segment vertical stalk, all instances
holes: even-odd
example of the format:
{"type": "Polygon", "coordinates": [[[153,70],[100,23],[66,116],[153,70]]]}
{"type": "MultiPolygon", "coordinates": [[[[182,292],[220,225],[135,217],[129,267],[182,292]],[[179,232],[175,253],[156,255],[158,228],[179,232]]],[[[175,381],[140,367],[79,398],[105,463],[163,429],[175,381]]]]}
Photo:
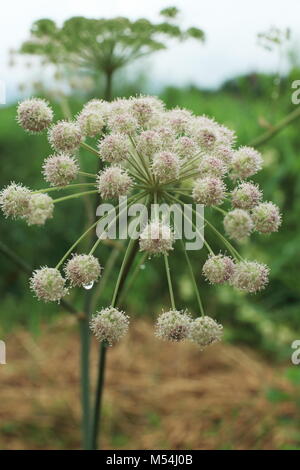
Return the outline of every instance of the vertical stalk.
{"type": "MultiPolygon", "coordinates": [[[[105,374],[105,369],[107,350],[107,346],[103,341],[100,346],[98,368],[98,374],[95,403],[93,415],[92,430],[91,442],[93,450],[97,449],[98,439],[101,429],[100,427],[102,414],[102,402],[105,374]]],[[[138,241],[131,239],[127,247],[122,263],[112,298],[111,306],[114,307],[117,303],[119,295],[122,289],[128,273],[133,263],[138,247],[138,241]]]]}
{"type": "Polygon", "coordinates": [[[175,303],[173,290],[172,283],[170,273],[169,261],[168,260],[168,255],[165,254],[164,257],[166,272],[168,283],[169,290],[170,296],[171,305],[173,310],[177,310],[176,309],[175,303]]]}
{"type": "Polygon", "coordinates": [[[89,369],[90,343],[89,324],[88,319],[86,314],[83,319],[81,319],[79,324],[81,347],[80,367],[81,373],[81,392],[82,414],[82,445],[85,450],[90,450],[90,438],[89,434],[90,430],[90,378],[89,369]]]}

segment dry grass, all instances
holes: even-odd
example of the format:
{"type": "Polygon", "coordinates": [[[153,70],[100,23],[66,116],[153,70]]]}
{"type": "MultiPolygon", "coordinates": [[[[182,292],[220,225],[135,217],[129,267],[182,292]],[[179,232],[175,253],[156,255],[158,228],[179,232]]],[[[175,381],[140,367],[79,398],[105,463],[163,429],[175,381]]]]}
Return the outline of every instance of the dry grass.
{"type": "MultiPolygon", "coordinates": [[[[265,399],[265,390],[275,386],[287,391],[290,386],[280,375],[278,368],[273,367],[251,350],[230,345],[216,345],[201,353],[192,345],[163,343],[153,338],[151,325],[143,321],[136,321],[128,338],[118,346],[109,350],[105,395],[103,448],[142,449],[219,449],[223,448],[244,449],[274,449],[291,443],[285,427],[279,426],[279,419],[294,416],[296,411],[290,403],[272,404],[265,399]]],[[[59,324],[45,328],[43,333],[36,341],[24,330],[7,338],[7,365],[0,367],[1,384],[0,391],[0,445],[2,449],[68,449],[80,447],[80,434],[79,373],[78,369],[79,349],[78,337],[72,318],[67,325],[65,320],[59,324]]],[[[92,367],[95,372],[97,345],[93,342],[92,367]]]]}

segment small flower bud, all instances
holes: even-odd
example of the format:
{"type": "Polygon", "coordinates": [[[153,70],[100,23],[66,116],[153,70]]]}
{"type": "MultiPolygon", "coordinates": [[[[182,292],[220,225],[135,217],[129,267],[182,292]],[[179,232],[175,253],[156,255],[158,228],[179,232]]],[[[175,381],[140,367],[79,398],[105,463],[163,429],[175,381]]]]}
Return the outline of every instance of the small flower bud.
{"type": "Polygon", "coordinates": [[[220,159],[227,165],[229,165],[231,162],[233,154],[233,150],[230,146],[222,144],[217,144],[214,150],[214,156],[220,159]]]}
{"type": "Polygon", "coordinates": [[[254,229],[261,233],[269,233],[277,231],[281,223],[281,217],[279,209],[276,205],[271,202],[265,202],[260,204],[253,208],[252,213],[252,218],[254,225],[254,229]]]}
{"type": "Polygon", "coordinates": [[[178,342],[187,339],[190,333],[192,321],[190,314],[184,311],[170,310],[171,311],[164,312],[158,317],[155,328],[155,336],[161,339],[174,342],[178,342]]]}
{"type": "Polygon", "coordinates": [[[72,152],[77,149],[80,145],[82,139],[82,135],[78,124],[66,121],[60,121],[51,127],[48,134],[48,138],[51,145],[55,150],[64,152],[72,152]]]}
{"type": "Polygon", "coordinates": [[[243,209],[250,209],[258,204],[262,197],[262,193],[258,187],[258,186],[252,183],[248,182],[242,182],[233,190],[231,194],[232,202],[233,207],[243,209]]]}
{"type": "Polygon", "coordinates": [[[116,198],[120,196],[125,196],[129,192],[133,185],[133,181],[126,171],[121,168],[117,166],[112,166],[107,168],[98,174],[97,179],[97,183],[98,189],[100,194],[103,199],[116,198]]]}
{"type": "Polygon", "coordinates": [[[204,178],[200,178],[195,181],[193,189],[193,198],[198,204],[202,204],[206,206],[217,205],[221,204],[225,196],[225,186],[221,179],[209,176],[204,178]]]}
{"type": "Polygon", "coordinates": [[[222,160],[217,158],[218,157],[210,156],[204,156],[201,160],[198,169],[201,176],[201,177],[212,176],[222,178],[225,174],[227,169],[226,166],[222,160]]]}
{"type": "Polygon", "coordinates": [[[152,130],[148,130],[141,132],[141,133],[137,138],[137,151],[143,155],[150,157],[160,149],[161,145],[161,140],[160,136],[156,131],[152,130]]]}
{"type": "Polygon", "coordinates": [[[245,261],[236,264],[235,268],[234,273],[230,281],[231,285],[241,290],[252,293],[262,290],[268,282],[269,269],[266,265],[255,262],[245,261]]]}
{"type": "Polygon", "coordinates": [[[185,136],[181,136],[176,142],[176,147],[175,149],[177,154],[184,160],[186,160],[190,158],[195,156],[199,151],[198,147],[195,141],[189,137],[185,136]]]}
{"type": "Polygon", "coordinates": [[[17,111],[17,120],[21,127],[23,127],[26,131],[34,133],[39,133],[49,127],[52,121],[53,117],[53,112],[49,105],[45,100],[41,99],[34,98],[23,101],[19,105],[17,111]]]}
{"type": "Polygon", "coordinates": [[[102,160],[112,163],[117,163],[121,161],[126,159],[129,155],[129,142],[127,136],[118,133],[116,134],[112,134],[105,137],[100,141],[98,146],[99,150],[102,160]]]}
{"type": "Polygon", "coordinates": [[[192,114],[188,110],[177,108],[171,110],[166,113],[166,119],[168,126],[170,126],[176,133],[177,134],[182,134],[186,132],[189,126],[190,122],[192,118],[192,114]]]}
{"type": "Polygon", "coordinates": [[[225,230],[229,237],[238,241],[242,241],[249,236],[252,231],[253,227],[253,223],[249,213],[242,209],[235,209],[232,211],[227,213],[223,221],[225,230]]]}
{"type": "Polygon", "coordinates": [[[204,263],[202,271],[205,277],[209,282],[213,284],[218,283],[223,283],[229,280],[232,275],[234,270],[234,266],[235,266],[233,261],[230,257],[220,254],[218,255],[210,255],[206,262],[204,263]]]}
{"type": "Polygon", "coordinates": [[[223,326],[219,324],[214,320],[210,317],[206,316],[202,316],[195,319],[192,323],[189,338],[190,340],[200,346],[201,350],[208,346],[212,344],[221,340],[223,333],[223,326]]]}
{"type": "Polygon", "coordinates": [[[144,229],[140,235],[140,251],[145,251],[151,254],[167,254],[171,250],[173,250],[174,235],[170,227],[170,226],[158,221],[153,221],[148,224],[144,229]]]}
{"type": "Polygon", "coordinates": [[[71,157],[67,154],[61,153],[61,154],[49,156],[45,161],[43,167],[43,173],[45,180],[53,186],[61,186],[68,185],[72,180],[76,178],[79,170],[78,164],[75,158],[71,157]]]}
{"type": "Polygon", "coordinates": [[[83,135],[90,137],[95,137],[101,133],[105,125],[105,121],[103,116],[96,110],[92,109],[85,109],[78,115],[77,122],[83,135]]]}
{"type": "Polygon", "coordinates": [[[139,126],[145,127],[145,126],[149,127],[149,125],[154,124],[158,121],[160,115],[164,108],[164,105],[162,101],[155,97],[149,96],[142,96],[138,97],[130,98],[129,102],[130,106],[130,110],[133,114],[136,119],[137,119],[139,126]]]}
{"type": "Polygon", "coordinates": [[[98,259],[91,255],[81,254],[83,255],[74,255],[66,264],[64,268],[65,273],[67,278],[70,282],[72,286],[83,286],[88,285],[98,280],[101,274],[102,269],[99,263],[98,259]]]}
{"type": "Polygon", "coordinates": [[[165,183],[174,179],[178,179],[180,170],[181,162],[179,158],[176,154],[171,152],[164,151],[154,155],[153,160],[152,169],[153,173],[159,182],[160,183],[165,183]]]}
{"type": "Polygon", "coordinates": [[[129,113],[123,113],[121,114],[114,114],[109,117],[108,122],[108,126],[111,130],[114,133],[127,134],[131,135],[135,133],[138,129],[138,121],[129,113]]]}
{"type": "Polygon", "coordinates": [[[90,322],[90,326],[91,330],[99,341],[105,341],[111,346],[117,342],[127,333],[129,325],[129,318],[124,312],[117,309],[113,307],[108,307],[95,314],[92,318],[90,322]]]}
{"type": "Polygon", "coordinates": [[[13,182],[2,190],[0,193],[0,205],[5,217],[9,217],[15,218],[24,216],[28,210],[29,200],[31,195],[31,191],[27,188],[20,184],[17,184],[13,182]]]}
{"type": "Polygon", "coordinates": [[[232,157],[231,164],[231,179],[244,179],[249,177],[257,173],[262,167],[262,157],[260,153],[254,149],[250,147],[241,147],[236,151],[234,152],[232,157]]]}
{"type": "Polygon", "coordinates": [[[25,215],[25,219],[28,225],[43,225],[46,221],[48,219],[53,217],[53,213],[54,207],[53,199],[45,193],[36,193],[32,194],[29,200],[28,209],[27,213],[25,215]]]}
{"type": "Polygon", "coordinates": [[[65,287],[65,280],[61,275],[58,269],[45,267],[42,267],[34,272],[30,280],[30,287],[33,291],[39,300],[50,301],[55,301],[59,302],[67,293],[67,289],[65,287]]]}
{"type": "Polygon", "coordinates": [[[207,118],[203,117],[198,117],[191,120],[190,131],[191,137],[194,139],[203,151],[212,151],[219,142],[220,137],[218,131],[218,125],[213,121],[207,118]]]}

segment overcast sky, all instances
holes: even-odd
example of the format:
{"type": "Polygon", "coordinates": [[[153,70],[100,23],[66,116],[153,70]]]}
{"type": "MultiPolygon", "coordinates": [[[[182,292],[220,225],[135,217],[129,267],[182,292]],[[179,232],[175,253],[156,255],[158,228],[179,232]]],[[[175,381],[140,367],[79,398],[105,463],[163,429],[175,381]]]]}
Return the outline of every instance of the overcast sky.
{"type": "Polygon", "coordinates": [[[257,33],[268,30],[271,25],[282,28],[291,27],[295,44],[300,46],[299,33],[300,1],[296,0],[169,0],[62,0],[10,0],[2,4],[0,24],[0,79],[5,81],[9,100],[14,93],[21,74],[26,77],[26,69],[8,69],[7,64],[8,50],[19,46],[28,36],[28,32],[33,21],[46,16],[59,22],[72,16],[83,15],[89,17],[129,16],[132,20],[143,16],[157,21],[159,9],[175,4],[181,11],[182,25],[187,26],[193,25],[202,28],[206,34],[206,41],[204,45],[191,41],[184,44],[174,45],[167,51],[160,52],[151,58],[148,79],[153,90],[164,84],[180,84],[193,83],[207,87],[214,87],[229,77],[251,71],[276,71],[278,66],[278,55],[264,50],[257,45],[257,33]]]}

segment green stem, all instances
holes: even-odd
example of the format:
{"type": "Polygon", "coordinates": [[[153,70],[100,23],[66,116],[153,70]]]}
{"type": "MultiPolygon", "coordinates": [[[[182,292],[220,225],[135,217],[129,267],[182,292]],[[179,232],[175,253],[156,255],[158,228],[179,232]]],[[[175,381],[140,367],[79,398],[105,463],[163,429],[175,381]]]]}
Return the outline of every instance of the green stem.
{"type": "MultiPolygon", "coordinates": [[[[144,192],[136,196],[132,196],[129,200],[128,198],[128,203],[130,200],[130,204],[124,207],[119,213],[108,225],[106,230],[110,230],[108,229],[118,220],[122,213],[128,209],[128,207],[129,207],[140,199],[143,198],[146,192],[144,192]]],[[[90,255],[94,253],[99,244],[101,243],[102,239],[100,238],[99,237],[92,247],[89,253],[90,255]]],[[[117,209],[119,206],[118,204],[117,209]]]]}
{"type": "Polygon", "coordinates": [[[90,441],[90,435],[89,437],[90,429],[90,388],[89,365],[90,337],[89,324],[89,318],[85,318],[80,321],[79,325],[80,337],[81,350],[80,357],[80,368],[81,372],[80,376],[81,388],[82,417],[82,427],[83,445],[83,449],[87,450],[91,450],[90,441]]]}
{"type": "Polygon", "coordinates": [[[173,290],[172,283],[170,273],[170,269],[169,265],[168,256],[167,254],[164,254],[164,258],[166,271],[167,278],[169,291],[171,304],[173,310],[177,310],[176,309],[175,303],[173,290]]]}
{"type": "Polygon", "coordinates": [[[67,196],[66,196],[59,198],[53,200],[53,203],[63,202],[63,201],[80,197],[85,195],[98,193],[98,190],[91,190],[93,191],[88,191],[74,194],[67,196]]]}
{"type": "Polygon", "coordinates": [[[95,154],[99,159],[100,157],[100,155],[98,151],[88,144],[84,142],[81,142],[81,146],[87,150],[91,153],[95,154]]]}
{"type": "Polygon", "coordinates": [[[279,132],[295,120],[299,118],[300,116],[300,107],[298,106],[295,110],[290,113],[289,114],[270,129],[265,132],[261,135],[253,139],[248,145],[253,147],[257,147],[262,145],[272,138],[273,137],[279,132]]]}
{"type": "Polygon", "coordinates": [[[62,186],[53,187],[45,188],[38,190],[32,192],[32,194],[36,194],[40,193],[56,191],[60,190],[76,188],[84,186],[94,186],[95,188],[95,183],[76,183],[74,184],[73,184],[62,186]]]}
{"type": "Polygon", "coordinates": [[[88,172],[79,171],[78,174],[84,176],[92,178],[96,178],[97,176],[96,174],[86,173],[88,172]]]}
{"type": "MultiPolygon", "coordinates": [[[[202,240],[204,244],[208,250],[210,254],[214,255],[214,253],[212,249],[204,237],[199,231],[192,220],[192,219],[189,218],[181,208],[181,212],[184,218],[190,223],[191,223],[193,227],[202,240]]],[[[168,193],[167,197],[172,200],[178,203],[182,206],[185,204],[179,199],[174,197],[169,194],[168,193]]],[[[200,217],[199,216],[193,208],[192,211],[192,212],[196,214],[197,217],[200,217]]]]}
{"type": "MultiPolygon", "coordinates": [[[[97,445],[100,428],[102,407],[102,399],[104,386],[105,370],[106,354],[107,346],[103,341],[100,346],[99,356],[98,371],[98,375],[96,391],[96,396],[93,417],[92,440],[92,449],[97,449],[97,445]]],[[[127,247],[122,263],[114,291],[111,303],[111,306],[116,306],[117,298],[123,277],[127,267],[127,261],[129,261],[131,253],[133,249],[136,244],[136,240],[131,239],[127,247]]],[[[133,260],[132,258],[131,263],[132,265],[133,260]]]]}
{"type": "Polygon", "coordinates": [[[201,299],[200,294],[196,281],[192,266],[183,241],[182,239],[181,242],[186,260],[188,267],[191,279],[194,289],[201,315],[203,316],[205,315],[202,302],[201,299]]]}

